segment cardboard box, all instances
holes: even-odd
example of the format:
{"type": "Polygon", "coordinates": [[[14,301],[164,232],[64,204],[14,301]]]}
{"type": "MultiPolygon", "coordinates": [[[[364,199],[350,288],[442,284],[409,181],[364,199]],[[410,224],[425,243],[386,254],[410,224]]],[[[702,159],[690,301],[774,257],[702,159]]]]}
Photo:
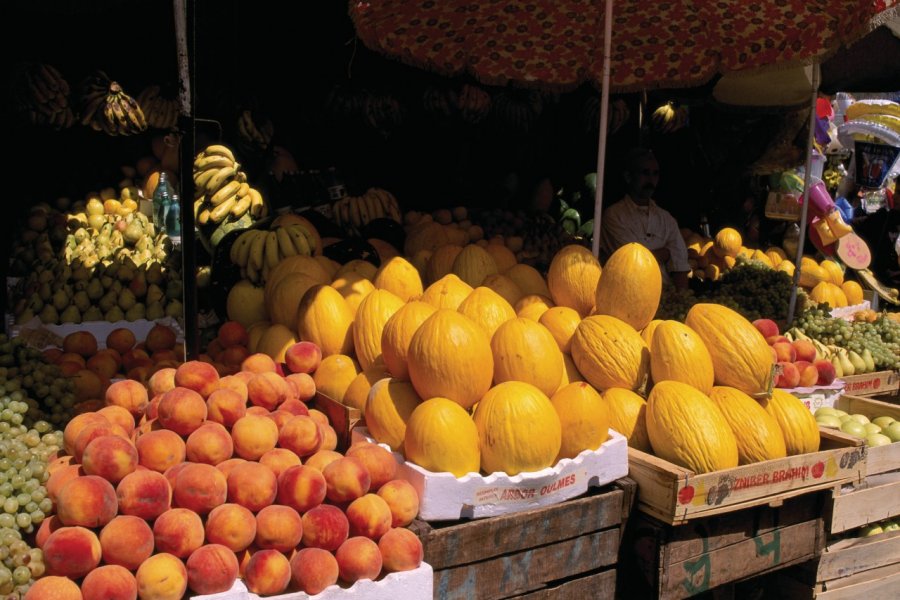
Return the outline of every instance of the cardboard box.
{"type": "MultiPolygon", "coordinates": [[[[504,473],[493,473],[484,477],[474,472],[458,478],[449,473],[434,473],[408,461],[399,453],[393,453],[399,464],[398,477],[408,480],[416,489],[420,497],[419,518],[428,521],[456,520],[462,518],[482,518],[508,514],[559,503],[584,493],[588,488],[603,486],[628,474],[628,461],[627,440],[617,432],[610,430],[610,438],[595,451],[586,450],[573,459],[562,459],[556,465],[537,471],[510,476],[504,473]]],[[[354,440],[357,436],[373,441],[364,427],[353,430],[354,440]]]]}
{"type": "Polygon", "coordinates": [[[639,488],[637,508],[667,524],[681,524],[694,519],[730,512],[757,505],[778,505],[788,498],[849,483],[859,483],[865,480],[867,448],[861,440],[834,430],[820,428],[821,444],[818,452],[771,460],[704,474],[698,474],[652,455],[629,447],[630,477],[637,481],[639,488]]]}

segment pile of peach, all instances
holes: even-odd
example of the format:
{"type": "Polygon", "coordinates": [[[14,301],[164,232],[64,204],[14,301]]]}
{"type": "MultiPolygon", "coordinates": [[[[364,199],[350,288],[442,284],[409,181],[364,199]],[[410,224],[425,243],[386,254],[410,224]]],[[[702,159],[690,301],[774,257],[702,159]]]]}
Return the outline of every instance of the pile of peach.
{"type": "MultiPolygon", "coordinates": [[[[343,455],[335,451],[337,437],[324,414],[304,404],[316,391],[311,377],[304,371],[281,377],[270,357],[257,353],[244,358],[240,372],[221,378],[212,364],[196,361],[158,370],[149,378],[148,389],[132,379],[115,382],[107,388],[105,408],[76,416],[64,430],[65,455],[51,464],[47,490],[57,514],[43,522],[35,541],[43,551],[48,574],[33,585],[34,598],[59,597],[79,584],[83,600],[128,598],[181,599],[188,588],[198,595],[226,591],[240,575],[250,591],[265,596],[296,589],[313,595],[340,581],[345,585],[387,573],[418,568],[424,554],[420,540],[406,527],[418,513],[418,496],[410,483],[395,478],[397,463],[389,452],[374,444],[356,444],[343,455]]],[[[302,341],[288,352],[293,369],[312,370],[322,356],[314,344],[302,341]]]]}
{"type": "Polygon", "coordinates": [[[817,358],[818,354],[815,346],[807,340],[798,340],[790,341],[780,333],[777,323],[769,319],[758,319],[752,323],[766,339],[770,346],[775,361],[780,368],[775,381],[775,387],[787,389],[826,385],[830,385],[836,378],[835,368],[829,360],[817,358]]]}

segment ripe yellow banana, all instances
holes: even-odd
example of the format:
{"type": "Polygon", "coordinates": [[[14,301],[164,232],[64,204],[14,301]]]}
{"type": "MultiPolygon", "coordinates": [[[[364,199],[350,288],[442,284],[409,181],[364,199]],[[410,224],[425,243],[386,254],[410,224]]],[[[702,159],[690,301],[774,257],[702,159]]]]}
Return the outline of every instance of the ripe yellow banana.
{"type": "Polygon", "coordinates": [[[277,265],[280,260],[278,241],[276,231],[270,231],[266,234],[265,251],[265,264],[272,268],[277,265]]]}
{"type": "Polygon", "coordinates": [[[298,225],[291,225],[285,228],[284,228],[291,239],[292,243],[295,248],[297,254],[306,256],[310,256],[312,253],[311,249],[303,232],[299,230],[300,226],[298,225]]]}
{"type": "Polygon", "coordinates": [[[199,225],[203,225],[207,224],[210,218],[210,212],[208,208],[203,208],[205,209],[201,210],[197,218],[197,222],[199,225]]]}
{"type": "Polygon", "coordinates": [[[226,146],[219,144],[215,144],[207,147],[203,152],[208,156],[223,156],[229,159],[232,163],[236,162],[233,152],[226,146]]]}
{"type": "Polygon", "coordinates": [[[233,159],[222,155],[207,155],[205,152],[194,161],[194,169],[200,171],[212,168],[234,167],[235,163],[233,159]]]}
{"type": "Polygon", "coordinates": [[[210,219],[215,223],[221,223],[225,218],[230,213],[236,202],[236,195],[232,195],[227,199],[216,206],[210,211],[210,219]]]}
{"type": "Polygon", "coordinates": [[[248,262],[247,263],[248,267],[251,267],[256,270],[261,270],[264,262],[264,250],[267,237],[264,232],[258,232],[254,238],[251,245],[248,262]]]}
{"type": "MultiPolygon", "coordinates": [[[[246,265],[246,275],[247,279],[254,283],[258,283],[261,281],[260,274],[260,269],[255,266],[251,259],[246,265]]],[[[263,237],[264,240],[264,236],[259,236],[263,237]]]]}
{"type": "Polygon", "coordinates": [[[235,203],[231,211],[231,215],[236,219],[241,217],[249,210],[251,203],[251,197],[248,193],[242,196],[238,193],[238,199],[235,203]]]}
{"type": "Polygon", "coordinates": [[[280,227],[275,230],[278,243],[279,251],[282,257],[292,256],[297,254],[297,250],[293,243],[290,235],[285,227],[280,227]]]}
{"type": "Polygon", "coordinates": [[[366,200],[365,196],[354,198],[354,203],[359,207],[360,219],[361,222],[360,227],[364,226],[372,219],[369,210],[366,200]]]}
{"type": "Polygon", "coordinates": [[[350,223],[354,229],[361,229],[362,225],[362,221],[359,203],[355,197],[351,197],[349,202],[350,216],[350,223]]]}
{"type": "Polygon", "coordinates": [[[224,185],[209,198],[209,201],[212,206],[217,207],[227,199],[236,196],[242,184],[235,180],[233,180],[224,185]]]}
{"type": "Polygon", "coordinates": [[[239,241],[243,241],[243,243],[239,245],[237,252],[237,259],[235,263],[245,268],[248,262],[252,243],[259,232],[258,230],[249,230],[240,235],[239,241]]]}
{"type": "Polygon", "coordinates": [[[229,179],[235,175],[235,168],[232,166],[227,166],[219,169],[215,176],[210,180],[206,187],[208,196],[216,193],[229,179]]]}
{"type": "Polygon", "coordinates": [[[250,213],[252,217],[256,219],[263,218],[267,212],[265,203],[260,192],[254,188],[250,187],[249,194],[251,196],[250,213]]]}
{"type": "Polygon", "coordinates": [[[203,194],[208,190],[209,182],[218,174],[219,168],[211,168],[194,174],[194,180],[198,193],[203,194]]]}
{"type": "Polygon", "coordinates": [[[229,250],[229,260],[234,264],[240,266],[243,264],[239,262],[239,259],[242,247],[247,245],[249,238],[247,237],[248,231],[245,231],[236,237],[229,250]]]}

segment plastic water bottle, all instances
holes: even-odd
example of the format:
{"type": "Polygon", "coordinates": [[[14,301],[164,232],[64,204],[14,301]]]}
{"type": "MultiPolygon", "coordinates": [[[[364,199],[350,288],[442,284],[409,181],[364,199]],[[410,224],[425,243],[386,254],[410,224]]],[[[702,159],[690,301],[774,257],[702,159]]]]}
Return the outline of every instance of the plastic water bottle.
{"type": "Polygon", "coordinates": [[[181,233],[180,202],[178,194],[173,194],[171,203],[168,208],[168,212],[166,216],[166,232],[169,238],[176,238],[180,239],[181,233]]]}
{"type": "Polygon", "coordinates": [[[172,201],[174,193],[168,180],[167,172],[161,171],[159,177],[158,184],[153,194],[152,200],[153,208],[153,220],[155,228],[158,232],[165,231],[167,227],[167,217],[172,201]]]}

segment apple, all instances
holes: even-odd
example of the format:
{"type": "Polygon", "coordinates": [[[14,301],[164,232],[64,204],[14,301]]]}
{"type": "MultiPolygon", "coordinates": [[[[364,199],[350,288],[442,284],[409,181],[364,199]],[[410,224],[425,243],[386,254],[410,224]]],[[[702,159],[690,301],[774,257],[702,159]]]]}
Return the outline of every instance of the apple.
{"type": "Polygon", "coordinates": [[[843,423],[840,428],[842,432],[855,437],[862,438],[866,437],[865,427],[860,423],[851,419],[849,419],[843,423]]]}
{"type": "Polygon", "coordinates": [[[860,532],[862,537],[868,537],[880,534],[884,532],[883,528],[880,524],[874,523],[861,528],[860,532]]]}
{"type": "Polygon", "coordinates": [[[882,429],[887,427],[896,420],[892,417],[886,416],[880,416],[873,419],[872,418],[872,422],[882,428],[882,429]]]}
{"type": "Polygon", "coordinates": [[[864,423],[863,425],[868,435],[875,434],[881,434],[882,428],[877,425],[873,423],[864,423]]]}
{"type": "Polygon", "coordinates": [[[822,415],[816,417],[816,422],[820,425],[825,427],[834,428],[841,428],[842,423],[838,417],[831,415],[822,415]]]}
{"type": "Polygon", "coordinates": [[[864,415],[857,413],[856,414],[852,414],[851,413],[850,418],[862,424],[866,424],[870,422],[869,418],[864,415]]]}
{"type": "Polygon", "coordinates": [[[883,522],[882,527],[884,532],[896,531],[900,530],[900,522],[891,520],[883,522]]]}
{"type": "Polygon", "coordinates": [[[814,413],[814,416],[818,418],[820,416],[831,416],[838,417],[839,415],[838,411],[832,407],[818,407],[814,413]]]}
{"type": "Polygon", "coordinates": [[[844,416],[849,414],[847,412],[840,409],[834,409],[838,417],[844,416]]]}
{"type": "Polygon", "coordinates": [[[900,421],[896,421],[892,423],[886,428],[881,432],[888,437],[894,442],[900,441],[900,421]]]}

